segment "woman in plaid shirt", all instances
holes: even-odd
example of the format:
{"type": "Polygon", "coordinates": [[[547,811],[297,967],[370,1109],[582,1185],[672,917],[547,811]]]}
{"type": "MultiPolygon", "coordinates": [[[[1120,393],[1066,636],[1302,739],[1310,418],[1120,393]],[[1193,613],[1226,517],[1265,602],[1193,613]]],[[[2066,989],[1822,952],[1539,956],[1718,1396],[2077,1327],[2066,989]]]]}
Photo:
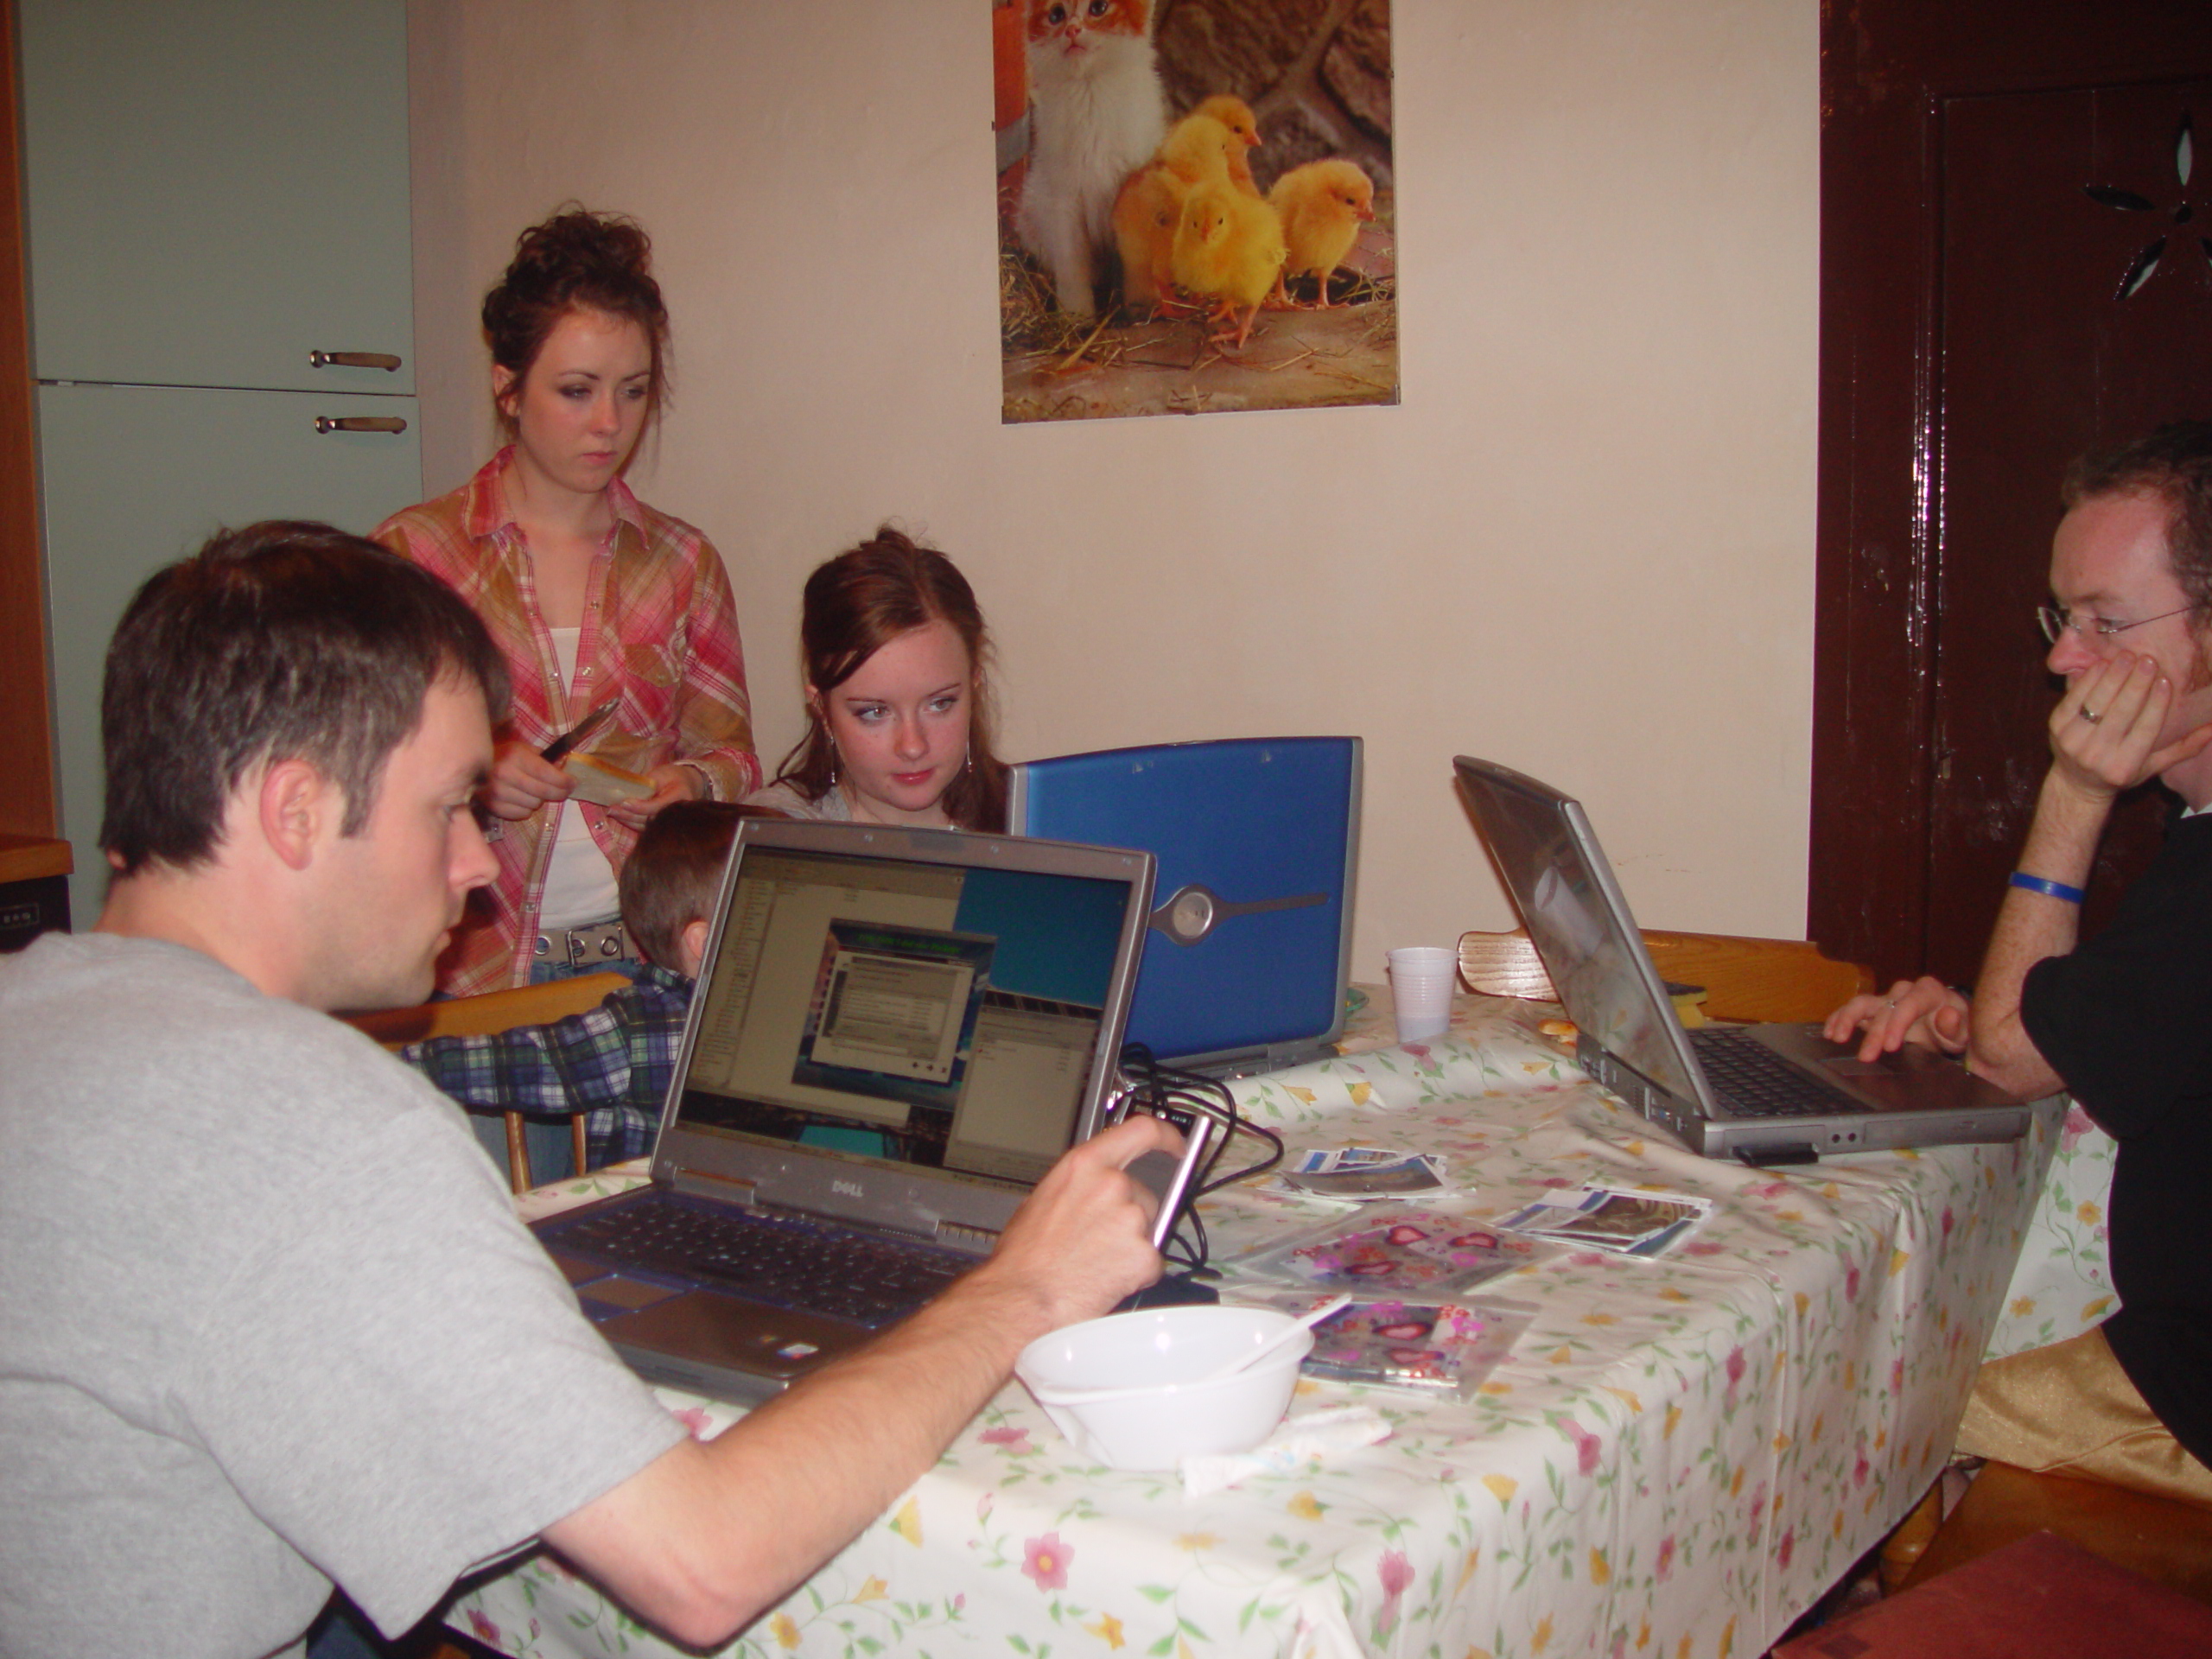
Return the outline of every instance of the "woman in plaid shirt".
{"type": "Polygon", "coordinates": [[[505,652],[515,688],[484,799],[497,824],[498,880],[477,895],[440,967],[439,988],[460,995],[616,965],[616,875],[643,825],[671,801],[739,800],[760,785],[734,605],[720,556],[699,531],[639,502],[620,476],[663,399],[668,323],[643,230],[626,219],[569,209],[522,233],[514,260],[482,306],[496,410],[511,442],[461,489],[392,516],[375,537],[447,580],[481,616],[505,652]],[[607,808],[569,799],[574,780],[539,751],[610,701],[614,711],[582,747],[598,758],[649,779],[651,795],[607,808]]]}

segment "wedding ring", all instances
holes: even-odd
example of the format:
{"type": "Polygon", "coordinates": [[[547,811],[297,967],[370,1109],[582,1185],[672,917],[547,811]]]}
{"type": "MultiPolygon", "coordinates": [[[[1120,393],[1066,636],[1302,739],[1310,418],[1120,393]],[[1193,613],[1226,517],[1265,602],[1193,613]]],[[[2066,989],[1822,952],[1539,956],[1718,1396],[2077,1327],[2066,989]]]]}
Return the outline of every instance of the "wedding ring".
{"type": "Polygon", "coordinates": [[[2084,704],[2078,710],[2081,717],[2086,721],[2094,724],[2101,721],[2102,715],[2093,710],[2084,704]]]}

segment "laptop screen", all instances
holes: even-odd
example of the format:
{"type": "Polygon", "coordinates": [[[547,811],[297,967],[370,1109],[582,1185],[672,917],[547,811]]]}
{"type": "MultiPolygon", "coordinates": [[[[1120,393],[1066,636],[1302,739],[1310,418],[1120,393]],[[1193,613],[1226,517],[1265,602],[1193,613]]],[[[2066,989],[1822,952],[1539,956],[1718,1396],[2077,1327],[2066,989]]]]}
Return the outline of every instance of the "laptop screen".
{"type": "Polygon", "coordinates": [[[746,846],[740,857],[714,962],[702,989],[675,1125],[686,1132],[729,1141],[800,1147],[867,1165],[915,1166],[988,1183],[1033,1183],[1080,1135],[1109,1005],[1127,991],[1114,982],[1132,903],[1130,880],[770,845],[746,846]]]}
{"type": "Polygon", "coordinates": [[[1703,1093],[1691,1079],[1680,1027],[1579,802],[1532,779],[1493,763],[1459,757],[1454,766],[1498,869],[1568,1014],[1581,1030],[1641,1075],[1683,1100],[1700,1100],[1703,1093]]]}

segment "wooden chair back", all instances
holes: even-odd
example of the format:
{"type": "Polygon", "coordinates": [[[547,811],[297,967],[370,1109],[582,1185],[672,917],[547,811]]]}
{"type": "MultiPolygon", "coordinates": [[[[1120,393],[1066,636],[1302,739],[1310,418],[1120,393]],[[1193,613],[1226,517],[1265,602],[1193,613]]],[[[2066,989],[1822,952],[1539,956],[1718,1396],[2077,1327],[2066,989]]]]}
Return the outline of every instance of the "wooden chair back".
{"type": "MultiPolygon", "coordinates": [[[[391,1050],[439,1036],[492,1034],[521,1026],[544,1024],[594,1007],[610,993],[628,982],[625,976],[610,971],[410,1007],[341,1017],[391,1050]]],[[[511,1185],[517,1194],[529,1190],[533,1185],[520,1113],[505,1113],[511,1185]]],[[[584,1116],[579,1112],[572,1120],[575,1169],[585,1169],[586,1135],[584,1116]]]]}
{"type": "MultiPolygon", "coordinates": [[[[1645,930],[1643,937],[1662,979],[1705,988],[1704,1012],[1713,1019],[1748,1022],[1818,1020],[1853,995],[1874,989],[1873,974],[1865,966],[1826,957],[1816,944],[1803,941],[1645,930]]],[[[1506,932],[1469,931],[1459,942],[1462,977],[1477,992],[1547,1001],[1557,1000],[1551,982],[1524,929],[1506,932]]]]}

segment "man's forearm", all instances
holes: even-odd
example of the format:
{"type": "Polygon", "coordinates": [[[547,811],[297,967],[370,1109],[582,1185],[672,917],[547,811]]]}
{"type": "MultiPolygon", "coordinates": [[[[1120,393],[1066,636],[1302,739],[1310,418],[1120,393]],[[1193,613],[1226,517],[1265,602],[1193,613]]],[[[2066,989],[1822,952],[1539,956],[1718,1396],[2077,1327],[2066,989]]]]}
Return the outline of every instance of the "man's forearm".
{"type": "MultiPolygon", "coordinates": [[[[2024,1098],[2048,1094],[2065,1086],[2030,1039],[2020,1016],[2024,977],[2037,961],[2071,951],[2078,938],[2080,907],[2076,902],[2014,887],[2006,892],[1975,988],[1971,1026],[1970,1065],[1978,1073],[2024,1098]]],[[[2044,780],[2018,868],[2029,874],[2078,889],[2085,887],[2112,804],[2111,797],[2094,797],[2073,787],[2056,767],[2044,780]]]]}
{"type": "Polygon", "coordinates": [[[984,1282],[960,1287],[855,1355],[759,1408],[714,1442],[681,1446],[604,1502],[637,1506],[632,1522],[582,1541],[556,1526],[547,1538],[673,1634],[702,1643],[723,1640],[781,1599],[848,1542],[932,1465],[950,1441],[1002,1384],[1022,1344],[1051,1326],[1035,1302],[1011,1287],[984,1282]]]}
{"type": "Polygon", "coordinates": [[[1054,1328],[1098,1314],[1157,1276],[1160,1260],[1150,1243],[1151,1200],[1124,1173],[1145,1152],[1179,1150],[1181,1138],[1163,1123],[1142,1116],[1109,1129],[1062,1158],[1012,1218],[992,1257],[901,1325],[757,1410],[712,1444],[685,1443],[544,1532],[547,1540],[655,1624],[696,1644],[716,1643],[752,1620],[842,1548],[937,1459],[944,1446],[1004,1382],[1022,1345],[1054,1328]]]}

